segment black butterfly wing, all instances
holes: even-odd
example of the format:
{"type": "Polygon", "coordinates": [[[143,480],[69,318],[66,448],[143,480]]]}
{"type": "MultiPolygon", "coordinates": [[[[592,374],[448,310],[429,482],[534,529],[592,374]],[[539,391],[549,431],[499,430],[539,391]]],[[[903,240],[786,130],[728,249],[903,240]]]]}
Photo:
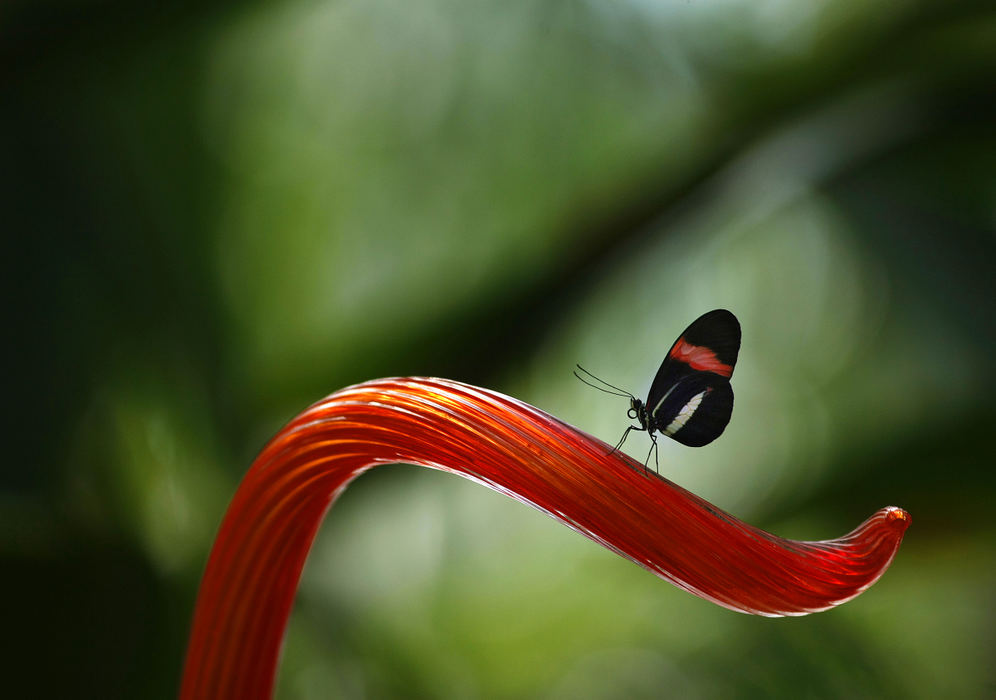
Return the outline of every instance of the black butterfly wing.
{"type": "Polygon", "coordinates": [[[656,405],[649,407],[655,426],[662,433],[687,446],[699,447],[710,443],[722,434],[732,415],[734,396],[729,380],[710,372],[697,372],[681,379],[666,393],[656,405]]]}
{"type": "Polygon", "coordinates": [[[729,384],[738,356],[741,340],[740,324],[732,313],[724,309],[717,309],[700,316],[675,341],[661,365],[649,391],[646,407],[656,426],[663,432],[684,444],[699,446],[706,444],[719,436],[729,421],[732,410],[733,392],[729,384]],[[704,394],[680,428],[669,433],[665,430],[689,403],[700,394],[704,394]]]}
{"type": "Polygon", "coordinates": [[[716,372],[729,379],[737,360],[741,342],[741,328],[738,320],[732,312],[724,309],[716,309],[700,316],[684,331],[669,351],[668,358],[680,359],[684,357],[690,357],[694,368],[716,372]],[[678,350],[683,340],[686,346],[683,354],[678,350]],[[709,351],[714,357],[710,358],[703,354],[702,349],[709,351]],[[690,348],[700,348],[696,351],[690,348]]]}

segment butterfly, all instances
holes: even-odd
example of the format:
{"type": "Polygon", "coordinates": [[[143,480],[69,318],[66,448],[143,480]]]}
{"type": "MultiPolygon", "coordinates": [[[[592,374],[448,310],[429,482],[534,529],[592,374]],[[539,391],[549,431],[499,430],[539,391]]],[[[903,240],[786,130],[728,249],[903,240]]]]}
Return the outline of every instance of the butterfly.
{"type": "MultiPolygon", "coordinates": [[[[670,348],[651,385],[646,402],[641,401],[630,393],[604,381],[577,365],[577,369],[609,389],[591,383],[575,371],[575,376],[586,384],[607,393],[631,398],[627,416],[639,424],[627,427],[621,439],[609,454],[619,450],[632,430],[647,431],[652,443],[651,450],[656,456],[657,440],[654,432],[659,432],[687,446],[700,447],[710,443],[722,434],[731,417],[734,397],[730,381],[738,356],[741,340],[741,327],[735,315],[724,309],[717,309],[702,315],[686,328],[670,348]]],[[[648,451],[645,469],[651,455],[648,451]]]]}

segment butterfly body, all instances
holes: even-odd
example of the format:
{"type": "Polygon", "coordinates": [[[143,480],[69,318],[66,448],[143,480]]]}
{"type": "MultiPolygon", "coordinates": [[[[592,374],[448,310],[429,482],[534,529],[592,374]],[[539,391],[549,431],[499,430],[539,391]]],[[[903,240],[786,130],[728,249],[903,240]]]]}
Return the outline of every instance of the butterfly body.
{"type": "MultiPolygon", "coordinates": [[[[678,338],[670,348],[652,383],[645,402],[601,380],[603,384],[630,398],[629,418],[639,424],[628,427],[615,449],[619,449],[631,430],[647,431],[653,444],[651,450],[657,446],[655,433],[659,432],[685,445],[696,447],[710,443],[722,434],[731,417],[733,405],[733,393],[730,381],[739,351],[741,336],[740,326],[735,316],[727,310],[717,309],[700,316],[678,338]]],[[[579,367],[586,374],[595,377],[579,367]]]]}

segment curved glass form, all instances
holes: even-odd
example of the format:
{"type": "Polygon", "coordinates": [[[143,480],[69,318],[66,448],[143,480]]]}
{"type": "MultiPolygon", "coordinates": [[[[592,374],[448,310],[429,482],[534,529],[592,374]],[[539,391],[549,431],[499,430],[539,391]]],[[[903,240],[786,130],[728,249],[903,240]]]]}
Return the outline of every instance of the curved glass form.
{"type": "Polygon", "coordinates": [[[731,610],[767,616],[802,615],[831,608],[858,595],[878,579],[891,562],[912,519],[904,510],[891,506],[878,511],[849,534],[834,540],[804,542],[784,539],[754,528],[656,474],[645,475],[643,465],[592,437],[527,404],[495,392],[441,379],[400,378],[378,380],[343,389],[305,410],[281,430],[256,459],[233,498],[213,546],[196,605],[181,691],[181,698],[263,698],[271,696],[282,639],[304,563],[321,521],[338,495],[360,473],[380,463],[408,462],[458,474],[530,505],[681,588],[731,610]]]}

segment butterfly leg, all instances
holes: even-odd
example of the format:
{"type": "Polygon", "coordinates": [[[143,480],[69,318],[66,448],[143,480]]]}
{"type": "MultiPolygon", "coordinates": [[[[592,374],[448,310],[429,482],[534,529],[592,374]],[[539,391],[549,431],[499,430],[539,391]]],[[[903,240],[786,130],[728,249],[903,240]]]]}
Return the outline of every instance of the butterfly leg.
{"type": "Polygon", "coordinates": [[[644,429],[636,426],[628,426],[622,436],[620,440],[613,449],[608,452],[607,455],[610,455],[614,453],[619,450],[627,438],[630,431],[635,430],[639,431],[644,429]]]}
{"type": "Polygon", "coordinates": [[[655,472],[659,475],[658,446],[656,437],[653,433],[649,433],[652,443],[645,462],[645,473],[649,474],[648,464],[651,453],[653,453],[655,460],[655,472]]]}

